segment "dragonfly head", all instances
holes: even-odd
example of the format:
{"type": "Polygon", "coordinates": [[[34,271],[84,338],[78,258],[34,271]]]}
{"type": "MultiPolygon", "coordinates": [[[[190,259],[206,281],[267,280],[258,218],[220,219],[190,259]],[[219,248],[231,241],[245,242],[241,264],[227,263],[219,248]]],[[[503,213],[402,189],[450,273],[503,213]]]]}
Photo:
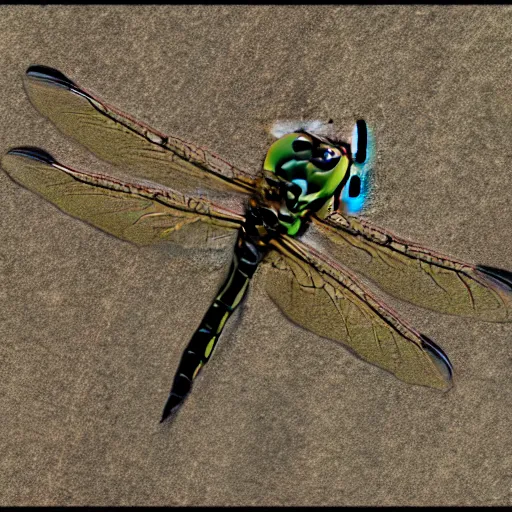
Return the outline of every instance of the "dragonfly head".
{"type": "Polygon", "coordinates": [[[268,150],[264,163],[264,172],[274,174],[280,182],[281,198],[281,203],[279,219],[282,226],[286,229],[288,234],[293,236],[299,231],[303,223],[303,219],[309,214],[318,212],[332,203],[335,192],[341,189],[348,178],[351,161],[349,147],[342,144],[336,144],[325,138],[302,131],[287,134],[275,141],[268,150]]]}

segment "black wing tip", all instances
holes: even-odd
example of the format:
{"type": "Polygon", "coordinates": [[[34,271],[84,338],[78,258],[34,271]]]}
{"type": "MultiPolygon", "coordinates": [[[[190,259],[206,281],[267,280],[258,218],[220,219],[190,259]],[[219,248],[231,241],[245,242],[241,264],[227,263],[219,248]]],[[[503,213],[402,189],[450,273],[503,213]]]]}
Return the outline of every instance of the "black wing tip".
{"type": "Polygon", "coordinates": [[[512,272],[499,268],[482,265],[477,265],[476,267],[478,271],[495,279],[501,284],[506,286],[512,292],[512,272]]]}
{"type": "Polygon", "coordinates": [[[453,373],[453,369],[452,365],[447,356],[441,348],[432,340],[426,336],[420,333],[420,338],[422,342],[422,347],[428,354],[434,363],[443,375],[448,386],[448,390],[452,385],[453,373]]]}
{"type": "Polygon", "coordinates": [[[47,152],[37,147],[25,146],[10,149],[6,154],[9,155],[20,156],[33,159],[50,165],[57,163],[57,162],[53,156],[47,152]]]}
{"type": "Polygon", "coordinates": [[[29,77],[37,79],[51,82],[68,87],[75,87],[76,84],[65,75],[57,69],[42,65],[32,65],[27,68],[26,75],[29,77]]]}

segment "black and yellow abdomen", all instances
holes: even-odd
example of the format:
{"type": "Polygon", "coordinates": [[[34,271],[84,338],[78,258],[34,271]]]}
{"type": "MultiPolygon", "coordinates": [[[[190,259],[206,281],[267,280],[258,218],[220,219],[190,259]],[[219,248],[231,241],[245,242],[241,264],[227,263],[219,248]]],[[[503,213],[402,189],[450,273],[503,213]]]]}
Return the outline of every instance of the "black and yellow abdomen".
{"type": "Polygon", "coordinates": [[[268,234],[267,227],[268,214],[256,208],[248,211],[246,222],[240,229],[235,248],[234,255],[230,270],[226,280],[191,339],[181,358],[168,399],[164,408],[161,421],[163,421],[175,411],[190,392],[193,382],[212,355],[226,322],[244,297],[249,283],[259,263],[267,251],[267,242],[272,236],[268,234]],[[262,228],[265,235],[261,236],[262,228]]]}

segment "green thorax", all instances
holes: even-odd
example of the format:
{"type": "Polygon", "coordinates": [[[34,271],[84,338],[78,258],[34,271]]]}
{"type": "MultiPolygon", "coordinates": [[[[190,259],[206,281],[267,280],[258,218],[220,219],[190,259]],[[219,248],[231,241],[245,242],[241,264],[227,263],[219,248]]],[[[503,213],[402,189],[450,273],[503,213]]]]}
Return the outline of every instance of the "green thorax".
{"type": "Polygon", "coordinates": [[[278,215],[280,224],[290,236],[296,235],[311,213],[322,214],[332,207],[334,195],[339,190],[348,177],[351,160],[346,147],[306,132],[297,132],[288,134],[280,138],[272,144],[267,153],[263,168],[267,183],[275,189],[279,189],[278,215]]]}

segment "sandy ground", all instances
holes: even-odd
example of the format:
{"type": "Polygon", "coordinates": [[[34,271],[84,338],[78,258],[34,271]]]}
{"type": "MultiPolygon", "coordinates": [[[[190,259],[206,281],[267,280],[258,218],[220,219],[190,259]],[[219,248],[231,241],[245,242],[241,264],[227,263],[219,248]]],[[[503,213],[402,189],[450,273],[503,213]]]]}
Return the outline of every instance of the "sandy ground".
{"type": "MultiPolygon", "coordinates": [[[[403,383],[387,373],[355,358],[341,347],[302,330],[285,319],[255,279],[243,309],[229,323],[220,346],[175,422],[161,426],[158,421],[180,355],[224,277],[231,255],[172,258],[160,251],[138,250],[63,214],[0,174],[0,410],[0,505],[504,505],[512,503],[512,327],[445,316],[389,300],[410,322],[445,348],[455,366],[456,386],[447,394],[403,383]]],[[[69,142],[33,109],[24,93],[21,79],[28,64],[52,65],[114,105],[157,128],[205,146],[256,175],[270,141],[266,128],[277,119],[333,119],[341,132],[349,135],[354,118],[365,118],[374,128],[378,145],[376,200],[367,216],[377,224],[430,247],[473,262],[512,269],[510,141],[512,137],[511,7],[496,6],[290,7],[93,6],[5,6],[0,9],[0,152],[17,145],[41,146],[68,164],[102,171],[102,165],[74,143],[69,142]]]]}

